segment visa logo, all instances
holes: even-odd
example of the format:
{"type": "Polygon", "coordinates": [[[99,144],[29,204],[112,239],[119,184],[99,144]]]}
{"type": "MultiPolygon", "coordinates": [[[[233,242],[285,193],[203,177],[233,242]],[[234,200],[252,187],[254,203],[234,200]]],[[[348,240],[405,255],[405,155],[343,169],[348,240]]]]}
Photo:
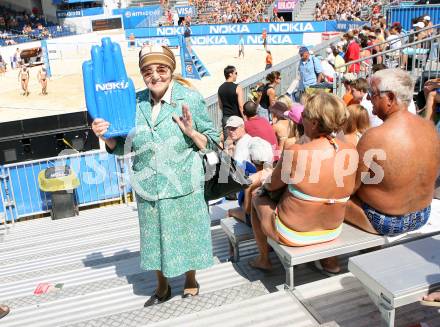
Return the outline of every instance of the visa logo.
{"type": "Polygon", "coordinates": [[[194,8],[191,6],[188,6],[184,7],[176,7],[178,15],[181,16],[192,16],[194,13],[194,8]]]}
{"type": "Polygon", "coordinates": [[[100,84],[95,84],[95,88],[97,92],[100,91],[105,91],[117,89],[127,89],[129,85],[129,83],[127,82],[110,82],[106,83],[100,84]]]}

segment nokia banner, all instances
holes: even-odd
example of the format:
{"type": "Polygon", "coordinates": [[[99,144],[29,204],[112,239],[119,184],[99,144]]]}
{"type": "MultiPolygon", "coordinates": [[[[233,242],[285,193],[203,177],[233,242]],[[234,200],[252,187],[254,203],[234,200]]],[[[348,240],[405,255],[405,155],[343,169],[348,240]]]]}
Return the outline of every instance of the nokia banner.
{"type": "MultiPolygon", "coordinates": [[[[328,22],[284,22],[282,23],[260,23],[238,24],[206,25],[195,25],[191,26],[192,36],[232,35],[261,34],[264,28],[268,34],[284,34],[324,32],[328,30],[327,26],[328,22]]],[[[132,32],[137,38],[148,37],[168,37],[172,36],[183,35],[184,31],[184,27],[180,26],[165,26],[163,27],[153,27],[126,31],[127,38],[132,32]]],[[[334,21],[330,21],[333,29],[335,23],[334,21]]]]}

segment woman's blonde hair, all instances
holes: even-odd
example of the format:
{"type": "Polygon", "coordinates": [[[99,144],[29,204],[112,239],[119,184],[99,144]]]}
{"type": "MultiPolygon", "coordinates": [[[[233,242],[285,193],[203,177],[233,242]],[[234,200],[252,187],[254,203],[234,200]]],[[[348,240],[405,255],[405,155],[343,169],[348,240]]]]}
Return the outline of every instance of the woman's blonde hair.
{"type": "Polygon", "coordinates": [[[344,126],[343,130],[344,134],[351,134],[357,131],[362,133],[370,127],[370,123],[368,111],[362,106],[358,104],[354,104],[347,107],[347,109],[349,116],[344,126]]]}
{"type": "MultiPolygon", "coordinates": [[[[294,103],[292,99],[287,95],[282,95],[277,98],[277,102],[279,102],[286,106],[286,111],[291,109],[294,103]]],[[[289,133],[287,137],[290,138],[294,137],[297,138],[299,137],[301,133],[298,130],[297,124],[290,120],[289,121],[289,133]]],[[[284,119],[284,114],[283,117],[284,119]]]]}
{"type": "Polygon", "coordinates": [[[285,119],[284,112],[290,110],[290,109],[293,104],[293,102],[290,97],[286,95],[283,95],[278,97],[275,103],[271,106],[270,105],[269,111],[275,116],[281,119],[285,119]]]}
{"type": "Polygon", "coordinates": [[[305,108],[302,114],[305,117],[312,120],[317,120],[319,124],[319,132],[326,135],[340,131],[343,127],[349,115],[345,105],[343,101],[337,97],[335,95],[323,92],[318,92],[311,95],[305,104],[305,108]]]}
{"type": "Polygon", "coordinates": [[[172,79],[173,77],[173,80],[191,89],[196,90],[195,86],[189,81],[184,78],[179,74],[173,74],[172,79]]]}
{"type": "Polygon", "coordinates": [[[292,108],[293,103],[292,99],[287,95],[282,95],[277,98],[277,102],[280,102],[287,106],[287,109],[285,110],[290,110],[291,106],[292,108]]]}

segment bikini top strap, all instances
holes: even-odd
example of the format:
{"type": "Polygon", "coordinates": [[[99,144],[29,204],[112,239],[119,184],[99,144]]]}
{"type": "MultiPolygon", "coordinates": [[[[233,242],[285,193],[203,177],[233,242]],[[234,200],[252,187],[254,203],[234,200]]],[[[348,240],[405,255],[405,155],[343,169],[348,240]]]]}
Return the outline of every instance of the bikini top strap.
{"type": "Polygon", "coordinates": [[[333,133],[329,135],[325,135],[325,136],[329,142],[334,148],[336,152],[339,150],[339,147],[337,143],[336,142],[336,138],[334,134],[333,133]]]}

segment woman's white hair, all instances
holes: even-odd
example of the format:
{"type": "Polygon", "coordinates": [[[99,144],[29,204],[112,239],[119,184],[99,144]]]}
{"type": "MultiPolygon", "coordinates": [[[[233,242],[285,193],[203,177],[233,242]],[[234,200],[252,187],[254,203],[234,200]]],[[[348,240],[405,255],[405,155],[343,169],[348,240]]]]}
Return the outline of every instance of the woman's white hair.
{"type": "Polygon", "coordinates": [[[270,143],[263,139],[259,137],[252,137],[252,138],[249,143],[249,151],[250,157],[252,162],[267,163],[271,163],[273,160],[273,151],[272,146],[270,143]]]}
{"type": "Polygon", "coordinates": [[[402,103],[408,106],[411,102],[413,97],[414,87],[414,82],[409,73],[401,69],[385,69],[377,72],[372,76],[372,80],[378,80],[377,86],[379,91],[388,91],[393,93],[396,97],[397,103],[402,103]]]}

